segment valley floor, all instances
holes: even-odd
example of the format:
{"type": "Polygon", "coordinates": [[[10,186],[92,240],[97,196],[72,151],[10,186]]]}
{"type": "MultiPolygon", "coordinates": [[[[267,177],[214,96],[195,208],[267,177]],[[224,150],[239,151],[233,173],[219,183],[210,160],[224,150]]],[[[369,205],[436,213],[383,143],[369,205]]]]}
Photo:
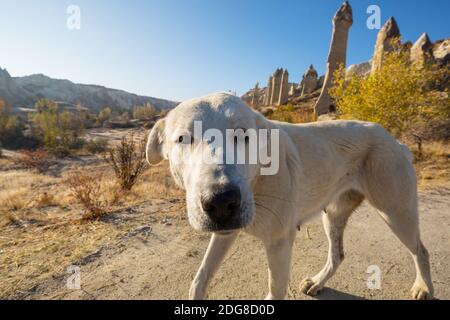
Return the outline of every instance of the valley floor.
{"type": "MultiPolygon", "coordinates": [[[[26,290],[7,293],[3,298],[48,299],[187,299],[190,284],[200,263],[208,242],[208,235],[193,232],[182,212],[164,211],[179,201],[152,201],[112,215],[104,223],[113,225],[133,220],[135,227],[94,252],[72,263],[81,269],[81,290],[70,290],[65,286],[69,275],[64,271],[50,275],[26,290]]],[[[329,282],[317,299],[410,299],[409,290],[414,280],[414,269],[412,260],[404,248],[370,206],[364,204],[351,218],[345,234],[346,259],[337,273],[329,282]],[[370,275],[366,271],[371,264],[381,268],[381,289],[367,289],[367,280],[370,275]]],[[[242,233],[210,286],[209,299],[264,299],[267,289],[267,276],[265,255],[262,244],[256,239],[242,233]]],[[[436,299],[450,299],[450,253],[449,249],[450,235],[448,231],[450,226],[450,189],[442,189],[420,193],[421,227],[424,242],[430,252],[436,299]]],[[[298,234],[295,245],[288,299],[310,299],[298,290],[301,279],[320,270],[326,258],[327,242],[319,220],[308,225],[308,233],[304,227],[298,234]]]]}
{"type": "MultiPolygon", "coordinates": [[[[115,179],[112,171],[100,156],[82,155],[55,161],[42,173],[24,168],[14,160],[21,156],[17,153],[4,150],[5,158],[0,159],[0,299],[187,299],[190,284],[200,264],[209,240],[209,235],[195,232],[188,223],[185,211],[184,194],[175,187],[166,163],[148,168],[131,192],[117,197],[115,179]],[[98,221],[82,221],[83,209],[70,194],[67,182],[68,176],[82,174],[100,179],[101,200],[108,204],[108,214],[98,221]],[[81,289],[67,288],[72,275],[67,272],[70,265],[80,269],[81,289]]],[[[316,299],[410,299],[409,291],[415,278],[413,262],[403,245],[398,241],[373,208],[365,203],[351,217],[344,238],[346,258],[335,275],[316,299]],[[368,289],[367,281],[371,274],[367,273],[369,266],[378,266],[381,272],[381,289],[368,289]]],[[[416,165],[420,188],[420,218],[422,238],[430,254],[435,296],[439,299],[450,299],[450,187],[448,145],[432,144],[424,160],[416,165]]],[[[260,241],[242,233],[210,285],[209,299],[263,299],[267,292],[267,267],[264,249],[260,241]]],[[[321,223],[317,218],[299,231],[294,249],[288,299],[310,299],[298,290],[301,280],[318,272],[326,261],[328,245],[321,223]]],[[[90,138],[105,138],[112,143],[117,143],[127,130],[98,129],[89,131],[90,138]]],[[[145,130],[139,130],[138,135],[145,140],[145,130]]]]}

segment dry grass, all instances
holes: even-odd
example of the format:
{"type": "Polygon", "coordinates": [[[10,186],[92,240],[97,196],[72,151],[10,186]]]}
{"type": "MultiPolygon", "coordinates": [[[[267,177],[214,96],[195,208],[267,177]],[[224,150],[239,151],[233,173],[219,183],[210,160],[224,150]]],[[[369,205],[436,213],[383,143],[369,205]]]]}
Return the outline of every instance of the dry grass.
{"type": "Polygon", "coordinates": [[[95,179],[98,183],[98,199],[107,206],[109,212],[120,212],[125,209],[158,199],[177,200],[184,198],[183,193],[175,188],[166,163],[144,171],[131,192],[122,192],[112,171],[101,159],[89,165],[75,164],[65,167],[60,177],[54,177],[27,170],[17,170],[1,171],[8,166],[0,167],[0,298],[6,298],[19,294],[55,274],[64,273],[66,267],[103,246],[114,241],[121,235],[125,234],[142,222],[130,220],[119,224],[100,220],[90,221],[83,220],[83,206],[73,200],[73,196],[64,183],[72,175],[80,170],[89,177],[100,175],[102,179],[95,179]]]}
{"type": "Polygon", "coordinates": [[[35,201],[42,196],[41,190],[47,189],[50,184],[57,183],[55,179],[47,176],[43,176],[34,172],[11,170],[13,171],[0,172],[0,227],[12,223],[21,223],[24,221],[35,218],[30,212],[31,209],[35,207],[35,201]]]}
{"type": "Polygon", "coordinates": [[[20,290],[26,290],[36,283],[56,273],[64,272],[66,267],[89,253],[94,251],[102,245],[114,239],[119,232],[115,226],[99,222],[89,223],[90,224],[69,223],[58,227],[46,229],[42,228],[28,228],[19,232],[13,228],[4,229],[0,236],[0,298],[20,293],[20,290]]]}
{"type": "Polygon", "coordinates": [[[424,189],[440,187],[444,186],[449,188],[450,174],[450,144],[445,142],[427,142],[422,145],[422,154],[419,153],[417,145],[410,146],[411,149],[415,156],[415,164],[418,180],[419,188],[424,189]]]}
{"type": "Polygon", "coordinates": [[[39,174],[32,171],[10,170],[12,171],[0,171],[0,293],[0,297],[6,297],[28,288],[38,281],[45,278],[64,267],[70,262],[80,258],[115,236],[116,232],[112,226],[100,223],[80,224],[76,222],[79,215],[79,210],[69,211],[61,208],[60,201],[69,201],[61,187],[62,179],[39,174]],[[50,206],[59,206],[51,210],[50,206]]]}
{"type": "Polygon", "coordinates": [[[284,122],[295,123],[307,123],[316,121],[315,117],[314,108],[309,106],[295,107],[291,105],[286,106],[281,106],[276,108],[274,112],[270,115],[270,119],[284,122]]]}
{"type": "Polygon", "coordinates": [[[0,196],[0,205],[2,208],[2,210],[11,211],[17,211],[22,209],[27,206],[27,195],[28,189],[24,187],[12,190],[5,190],[1,191],[0,196]]]}
{"type": "Polygon", "coordinates": [[[145,171],[141,179],[136,185],[132,191],[132,195],[133,195],[139,198],[164,199],[171,199],[175,198],[180,199],[184,198],[184,193],[176,185],[172,177],[167,163],[166,162],[159,165],[150,167],[149,169],[145,171]]]}

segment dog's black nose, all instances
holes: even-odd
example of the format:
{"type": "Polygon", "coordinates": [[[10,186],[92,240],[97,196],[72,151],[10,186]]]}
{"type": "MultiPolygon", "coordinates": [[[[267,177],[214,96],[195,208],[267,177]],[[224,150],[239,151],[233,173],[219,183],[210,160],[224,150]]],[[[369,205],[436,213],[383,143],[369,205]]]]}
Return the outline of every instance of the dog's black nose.
{"type": "Polygon", "coordinates": [[[201,201],[202,207],[205,213],[212,219],[216,220],[220,220],[235,215],[239,211],[241,203],[241,196],[240,189],[237,187],[233,186],[220,189],[211,196],[207,197],[202,197],[201,201]]]}

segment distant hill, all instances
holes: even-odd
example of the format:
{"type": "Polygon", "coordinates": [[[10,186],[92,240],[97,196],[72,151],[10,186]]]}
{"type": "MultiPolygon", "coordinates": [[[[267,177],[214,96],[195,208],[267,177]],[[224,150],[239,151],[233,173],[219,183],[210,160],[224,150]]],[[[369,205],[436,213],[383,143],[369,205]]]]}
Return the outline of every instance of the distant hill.
{"type": "Polygon", "coordinates": [[[135,106],[144,104],[148,102],[158,109],[167,109],[175,107],[178,103],[173,101],[133,94],[122,90],[112,89],[97,85],[76,84],[68,80],[61,80],[51,78],[42,74],[38,74],[22,77],[11,77],[7,70],[0,68],[0,95],[6,102],[11,103],[14,109],[32,107],[39,99],[44,98],[70,105],[80,104],[87,108],[97,111],[101,110],[104,106],[119,107],[129,109],[135,106]]]}

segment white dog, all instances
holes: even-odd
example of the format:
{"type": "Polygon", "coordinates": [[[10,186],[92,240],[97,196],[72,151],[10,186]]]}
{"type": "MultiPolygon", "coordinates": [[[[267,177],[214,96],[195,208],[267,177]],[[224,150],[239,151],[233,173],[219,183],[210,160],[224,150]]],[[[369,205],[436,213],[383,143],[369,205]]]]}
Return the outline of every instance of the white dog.
{"type": "MultiPolygon", "coordinates": [[[[147,161],[153,165],[164,159],[169,160],[171,172],[177,184],[186,191],[187,210],[190,223],[195,229],[212,232],[212,237],[203,261],[190,289],[190,299],[206,299],[207,286],[240,230],[256,236],[262,240],[267,251],[269,271],[269,292],[266,299],[283,299],[286,294],[289,278],[291,253],[296,231],[303,221],[322,211],[323,224],[329,243],[327,262],[321,271],[313,277],[304,279],[300,285],[302,291],[309,295],[316,295],[335,272],[344,257],[343,234],[346,223],[352,212],[366,199],[379,211],[382,217],[412,255],[416,270],[416,279],[412,288],[412,294],[414,299],[430,299],[434,296],[427,251],[421,241],[418,224],[418,202],[415,171],[411,163],[411,154],[405,146],[399,143],[385,130],[376,124],[356,121],[332,121],[296,125],[268,120],[248,107],[241,99],[223,92],[184,102],[170,111],[166,118],[158,121],[150,133],[147,145],[147,161]],[[257,130],[280,131],[277,143],[280,164],[277,173],[272,175],[261,175],[262,164],[234,164],[223,161],[210,162],[198,161],[206,156],[222,161],[230,151],[214,144],[214,137],[202,135],[204,131],[212,128],[227,137],[227,129],[257,130]],[[194,132],[195,122],[201,122],[203,132],[194,132]]],[[[251,148],[247,140],[243,148],[251,148]]],[[[242,143],[242,139],[236,139],[236,143],[242,143]]],[[[267,145],[276,143],[270,140],[267,145]]]]}

